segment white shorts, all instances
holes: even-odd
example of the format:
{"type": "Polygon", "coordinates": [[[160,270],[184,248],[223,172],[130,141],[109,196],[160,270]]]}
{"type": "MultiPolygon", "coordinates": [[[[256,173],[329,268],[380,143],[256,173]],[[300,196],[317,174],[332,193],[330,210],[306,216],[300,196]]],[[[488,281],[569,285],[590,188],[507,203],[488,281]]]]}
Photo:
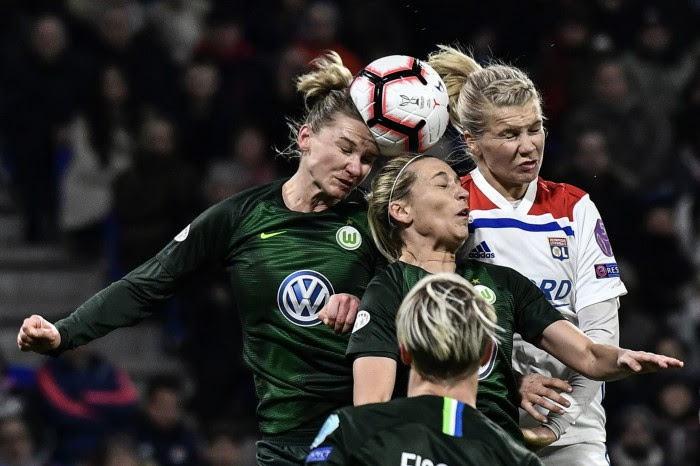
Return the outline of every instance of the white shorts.
{"type": "Polygon", "coordinates": [[[550,446],[537,451],[537,454],[545,466],[610,466],[610,462],[605,443],[601,442],[591,442],[560,446],[550,446]]]}

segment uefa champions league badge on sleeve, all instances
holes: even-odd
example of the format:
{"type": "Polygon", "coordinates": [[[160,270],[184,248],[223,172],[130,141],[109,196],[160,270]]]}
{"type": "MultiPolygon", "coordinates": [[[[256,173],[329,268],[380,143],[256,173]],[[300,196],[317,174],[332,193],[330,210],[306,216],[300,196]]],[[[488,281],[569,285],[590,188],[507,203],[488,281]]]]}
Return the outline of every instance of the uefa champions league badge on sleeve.
{"type": "Polygon", "coordinates": [[[618,267],[617,263],[609,263],[605,264],[595,264],[594,266],[595,274],[597,279],[613,278],[620,277],[619,267],[618,267]]]}
{"type": "Polygon", "coordinates": [[[601,250],[606,256],[611,257],[613,256],[612,246],[608,237],[607,232],[603,223],[602,219],[598,219],[594,230],[595,238],[598,245],[601,250]]]}

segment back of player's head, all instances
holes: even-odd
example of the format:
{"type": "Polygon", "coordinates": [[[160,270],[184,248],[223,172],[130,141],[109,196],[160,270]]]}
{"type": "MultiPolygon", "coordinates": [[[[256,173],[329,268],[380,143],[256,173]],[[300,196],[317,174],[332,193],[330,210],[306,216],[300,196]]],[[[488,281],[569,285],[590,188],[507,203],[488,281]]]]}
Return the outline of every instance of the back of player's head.
{"type": "Polygon", "coordinates": [[[456,382],[476,371],[482,358],[489,349],[498,329],[495,310],[474,288],[470,283],[460,276],[452,273],[440,273],[425,277],[417,283],[404,299],[396,317],[398,341],[412,356],[412,368],[426,380],[444,383],[456,382]]]}

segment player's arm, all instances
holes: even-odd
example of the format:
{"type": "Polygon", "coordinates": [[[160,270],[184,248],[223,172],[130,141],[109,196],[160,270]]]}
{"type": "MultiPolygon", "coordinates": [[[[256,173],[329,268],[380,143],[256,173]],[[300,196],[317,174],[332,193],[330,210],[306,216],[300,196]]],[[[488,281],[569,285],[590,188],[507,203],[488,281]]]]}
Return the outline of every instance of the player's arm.
{"type": "Polygon", "coordinates": [[[354,391],[353,400],[355,405],[391,400],[397,373],[397,362],[399,358],[399,347],[396,334],[395,318],[402,299],[400,288],[400,272],[386,270],[374,277],[368,286],[363,296],[357,320],[351,335],[346,354],[353,362],[354,391]]]}
{"type": "Polygon", "coordinates": [[[361,356],[356,358],[353,364],[353,376],[354,380],[353,397],[353,402],[355,406],[369,403],[389,401],[391,399],[395,384],[397,369],[397,361],[390,357],[386,356],[361,356]]]}
{"type": "Polygon", "coordinates": [[[579,329],[565,319],[550,324],[542,333],[537,346],[546,351],[574,370],[591,379],[596,380],[610,381],[620,379],[635,374],[640,374],[672,368],[678,368],[683,367],[683,362],[673,358],[653,353],[623,349],[613,345],[596,343],[579,329]]]}
{"type": "Polygon", "coordinates": [[[67,317],[53,324],[38,316],[33,316],[25,320],[18,333],[17,342],[20,350],[54,354],[86,344],[107,334],[117,328],[135,325],[153,313],[157,303],[165,301],[174,295],[180,281],[203,265],[211,263],[224,255],[231,237],[231,212],[222,204],[218,204],[201,215],[172,241],[157,255],[92,297],[67,317]]]}
{"type": "MultiPolygon", "coordinates": [[[[578,313],[579,327],[593,341],[604,344],[617,346],[619,342],[619,325],[618,318],[619,298],[610,299],[584,308],[578,313]]],[[[547,420],[546,427],[553,431],[557,439],[574,423],[601,390],[602,382],[592,380],[578,373],[573,373],[568,381],[574,390],[569,394],[564,395],[569,402],[568,409],[562,413],[550,412],[547,420]]]]}
{"type": "Polygon", "coordinates": [[[83,304],[67,317],[53,324],[38,315],[34,315],[24,320],[17,337],[18,347],[23,351],[54,354],[86,344],[109,333],[116,328],[133,326],[151,314],[154,303],[167,299],[174,294],[175,281],[155,258],[96,294],[83,304]]]}

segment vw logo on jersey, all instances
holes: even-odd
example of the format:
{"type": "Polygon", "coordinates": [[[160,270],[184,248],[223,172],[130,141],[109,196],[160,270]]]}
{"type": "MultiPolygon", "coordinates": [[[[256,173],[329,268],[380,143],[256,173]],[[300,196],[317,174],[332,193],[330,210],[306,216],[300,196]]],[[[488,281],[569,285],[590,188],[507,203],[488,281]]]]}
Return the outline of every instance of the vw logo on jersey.
{"type": "Polygon", "coordinates": [[[360,247],[362,243],[362,237],[358,230],[352,226],[346,225],[339,229],[336,234],[336,240],[341,247],[347,250],[354,250],[360,247]]]}
{"type": "Polygon", "coordinates": [[[299,270],[286,277],[281,284],[278,291],[278,306],[285,318],[297,325],[307,327],[315,326],[321,322],[317,317],[318,313],[328,301],[334,291],[330,282],[324,275],[312,270],[299,270]]]}

